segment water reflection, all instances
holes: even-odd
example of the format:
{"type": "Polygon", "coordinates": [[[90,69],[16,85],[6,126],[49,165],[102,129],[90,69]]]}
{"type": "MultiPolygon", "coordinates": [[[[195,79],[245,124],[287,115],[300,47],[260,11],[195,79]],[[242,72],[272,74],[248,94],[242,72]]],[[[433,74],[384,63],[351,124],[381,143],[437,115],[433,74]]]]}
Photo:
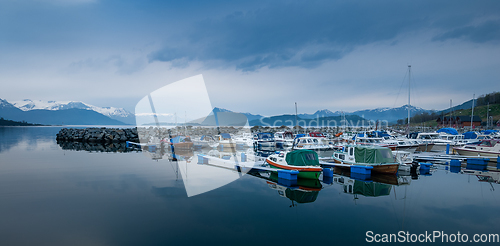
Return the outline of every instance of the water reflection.
{"type": "Polygon", "coordinates": [[[260,179],[266,180],[266,182],[271,189],[276,190],[279,196],[284,197],[290,199],[292,203],[290,206],[291,207],[295,206],[295,203],[311,203],[317,200],[319,192],[323,187],[319,180],[307,179],[288,180],[286,179],[278,178],[278,175],[274,172],[271,173],[267,172],[262,172],[252,171],[247,174],[260,179]]]}
{"type": "Polygon", "coordinates": [[[126,143],[122,142],[116,143],[102,143],[80,142],[58,141],[57,143],[61,149],[66,150],[84,151],[93,152],[120,152],[120,153],[136,151],[140,151],[141,150],[131,148],[127,148],[126,143]]]}
{"type": "Polygon", "coordinates": [[[10,149],[20,145],[24,145],[28,146],[25,150],[32,150],[36,149],[39,144],[44,143],[50,142],[52,144],[55,138],[55,134],[59,131],[60,127],[0,127],[0,153],[10,150],[10,149]]]}

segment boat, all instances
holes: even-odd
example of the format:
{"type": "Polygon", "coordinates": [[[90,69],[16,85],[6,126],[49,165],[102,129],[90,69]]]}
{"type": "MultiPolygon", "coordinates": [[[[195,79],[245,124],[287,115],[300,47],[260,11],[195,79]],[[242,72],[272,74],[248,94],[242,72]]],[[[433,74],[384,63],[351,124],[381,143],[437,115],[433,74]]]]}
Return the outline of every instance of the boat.
{"type": "Polygon", "coordinates": [[[391,149],[392,150],[396,150],[397,144],[385,142],[385,139],[380,137],[381,138],[373,137],[361,137],[357,136],[355,139],[355,144],[360,145],[374,145],[383,147],[387,147],[391,149]]]}
{"type": "Polygon", "coordinates": [[[200,147],[202,148],[214,148],[218,147],[219,143],[213,136],[207,135],[203,135],[197,140],[193,140],[194,145],[202,146],[200,147]]]}
{"type": "Polygon", "coordinates": [[[397,151],[392,151],[392,153],[395,159],[395,161],[399,163],[400,164],[399,169],[401,171],[410,172],[413,162],[413,156],[411,152],[405,151],[395,150],[397,151]]]}
{"type": "Polygon", "coordinates": [[[398,172],[399,164],[395,159],[391,151],[388,147],[384,147],[373,145],[346,145],[342,151],[335,151],[332,157],[333,161],[337,163],[350,165],[369,166],[373,166],[372,172],[378,173],[382,173],[395,174],[398,172]]]}
{"type": "Polygon", "coordinates": [[[267,157],[266,161],[269,165],[272,168],[288,170],[295,170],[299,171],[298,178],[313,179],[318,179],[322,170],[322,169],[319,163],[318,155],[315,151],[309,150],[301,150],[299,149],[288,152],[276,152],[267,157]]]}
{"type": "Polygon", "coordinates": [[[293,133],[289,131],[285,131],[287,132],[276,132],[274,135],[276,143],[276,147],[281,147],[287,149],[285,148],[290,148],[293,146],[293,142],[294,138],[293,133]]]}
{"type": "Polygon", "coordinates": [[[294,148],[297,149],[302,149],[320,151],[328,150],[333,149],[333,145],[328,145],[323,143],[321,139],[317,137],[313,137],[307,136],[304,134],[297,134],[296,138],[294,140],[294,148]]]}
{"type": "Polygon", "coordinates": [[[215,138],[219,143],[219,146],[221,146],[225,149],[230,148],[235,149],[236,147],[236,142],[232,139],[230,134],[228,133],[221,133],[220,135],[216,135],[215,138]]]}
{"type": "Polygon", "coordinates": [[[174,146],[175,151],[184,150],[189,150],[193,149],[193,145],[194,145],[190,138],[186,136],[182,136],[180,135],[170,139],[170,144],[174,146]]]}
{"type": "Polygon", "coordinates": [[[456,147],[452,148],[460,155],[469,156],[480,156],[495,157],[499,157],[500,155],[500,140],[497,140],[490,139],[486,140],[482,140],[480,143],[476,144],[470,144],[460,147],[456,147]]]}
{"type": "Polygon", "coordinates": [[[417,149],[419,146],[420,145],[416,142],[408,139],[400,138],[388,138],[390,139],[385,139],[383,142],[387,144],[393,145],[397,146],[395,148],[396,151],[406,151],[412,153],[414,153],[417,149]]]}
{"type": "Polygon", "coordinates": [[[254,143],[253,135],[250,133],[248,133],[246,132],[238,136],[236,136],[234,140],[235,140],[236,144],[240,144],[246,147],[253,147],[253,141],[254,143]]]}
{"type": "Polygon", "coordinates": [[[273,133],[258,133],[254,135],[254,143],[253,143],[255,151],[256,150],[269,150],[274,151],[274,149],[276,146],[273,133]]]}

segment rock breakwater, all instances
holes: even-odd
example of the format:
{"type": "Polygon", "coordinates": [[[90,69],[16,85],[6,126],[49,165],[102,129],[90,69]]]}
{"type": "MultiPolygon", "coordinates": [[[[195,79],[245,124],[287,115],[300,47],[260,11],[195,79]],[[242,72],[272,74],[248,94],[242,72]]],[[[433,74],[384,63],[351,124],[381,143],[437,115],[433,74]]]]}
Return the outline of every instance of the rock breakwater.
{"type": "Polygon", "coordinates": [[[129,141],[138,142],[139,140],[138,134],[136,128],[127,128],[123,129],[117,128],[86,128],[82,129],[72,128],[62,128],[56,135],[56,141],[65,141],[88,142],[115,143],[129,141]]]}

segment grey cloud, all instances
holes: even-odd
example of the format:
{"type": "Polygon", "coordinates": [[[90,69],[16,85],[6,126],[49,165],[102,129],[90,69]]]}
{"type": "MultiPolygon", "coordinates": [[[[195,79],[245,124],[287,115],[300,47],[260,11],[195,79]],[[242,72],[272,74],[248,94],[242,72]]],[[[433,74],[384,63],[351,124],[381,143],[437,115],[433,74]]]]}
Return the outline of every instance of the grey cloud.
{"type": "MultiPolygon", "coordinates": [[[[306,3],[271,4],[244,12],[236,11],[223,17],[212,17],[196,23],[186,30],[183,43],[170,43],[163,48],[150,54],[149,62],[162,61],[170,62],[180,58],[205,61],[217,60],[244,71],[257,69],[265,66],[272,67],[290,66],[313,67],[326,61],[340,59],[358,46],[383,41],[397,42],[396,37],[406,32],[435,29],[447,31],[454,28],[457,32],[468,32],[469,38],[474,41],[497,38],[491,33],[497,27],[492,24],[471,31],[459,29],[485,14],[497,15],[498,4],[492,2],[476,3],[456,1],[451,6],[449,1],[421,1],[417,2],[385,1],[368,2],[344,1],[311,1],[306,3]],[[309,47],[321,47],[315,49],[309,47]]],[[[453,32],[442,37],[457,35],[453,32]]]]}
{"type": "Polygon", "coordinates": [[[500,40],[500,23],[499,19],[494,21],[488,21],[476,26],[470,25],[453,29],[453,30],[446,32],[433,38],[434,41],[444,41],[450,39],[463,39],[478,43],[483,43],[491,41],[496,41],[500,40]]]}

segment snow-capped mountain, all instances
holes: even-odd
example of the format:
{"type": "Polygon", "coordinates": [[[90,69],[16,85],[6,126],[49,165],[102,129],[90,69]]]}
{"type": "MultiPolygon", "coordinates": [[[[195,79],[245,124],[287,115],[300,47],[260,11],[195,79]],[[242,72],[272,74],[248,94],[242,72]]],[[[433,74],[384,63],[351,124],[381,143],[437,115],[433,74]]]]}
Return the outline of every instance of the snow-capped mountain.
{"type": "Polygon", "coordinates": [[[303,119],[312,119],[324,117],[338,116],[341,114],[337,112],[335,112],[335,113],[327,109],[322,109],[324,110],[317,110],[315,113],[311,114],[298,114],[298,118],[299,117],[303,119]]]}
{"type": "Polygon", "coordinates": [[[26,99],[21,101],[14,101],[10,104],[24,111],[36,110],[38,109],[55,111],[59,110],[74,109],[81,109],[93,111],[109,117],[109,118],[121,121],[127,124],[135,124],[135,118],[134,114],[122,108],[108,107],[99,107],[88,104],[83,102],[75,101],[47,101],[26,99]]]}
{"type": "MultiPolygon", "coordinates": [[[[385,120],[389,122],[395,122],[399,119],[403,119],[407,118],[408,110],[408,105],[404,105],[396,108],[388,108],[388,107],[356,111],[351,113],[345,113],[352,115],[357,115],[369,120],[385,120]]],[[[419,107],[411,106],[410,104],[410,110],[411,116],[425,112],[432,112],[431,110],[427,110],[419,107]]]]}
{"type": "Polygon", "coordinates": [[[118,120],[112,119],[112,118],[92,110],[77,108],[59,109],[61,110],[36,109],[34,104],[32,110],[21,110],[5,100],[0,99],[0,117],[8,120],[23,121],[30,123],[49,125],[123,125],[124,123],[122,119],[127,119],[122,117],[118,120]]]}
{"type": "Polygon", "coordinates": [[[99,107],[88,104],[83,102],[75,101],[50,101],[34,100],[26,99],[21,101],[13,101],[12,105],[24,111],[27,111],[35,109],[56,110],[60,110],[74,108],[90,110],[95,111],[104,115],[109,116],[114,116],[127,117],[133,115],[133,114],[122,108],[106,107],[99,107]]]}
{"type": "MultiPolygon", "coordinates": [[[[339,111],[333,112],[327,109],[319,110],[312,114],[298,114],[298,117],[305,119],[312,119],[324,117],[340,116],[344,114],[347,115],[356,115],[361,117],[367,120],[385,120],[389,122],[395,122],[399,119],[403,119],[407,117],[408,106],[404,105],[396,108],[385,107],[372,109],[360,110],[353,112],[343,112],[339,111]]],[[[413,106],[410,107],[411,116],[425,112],[432,112],[432,111],[413,106]]]]}

